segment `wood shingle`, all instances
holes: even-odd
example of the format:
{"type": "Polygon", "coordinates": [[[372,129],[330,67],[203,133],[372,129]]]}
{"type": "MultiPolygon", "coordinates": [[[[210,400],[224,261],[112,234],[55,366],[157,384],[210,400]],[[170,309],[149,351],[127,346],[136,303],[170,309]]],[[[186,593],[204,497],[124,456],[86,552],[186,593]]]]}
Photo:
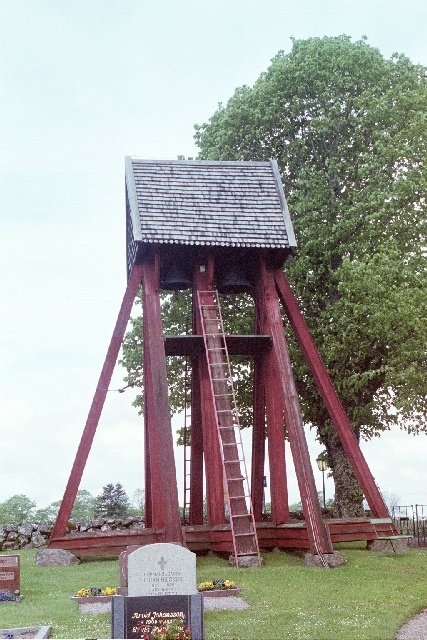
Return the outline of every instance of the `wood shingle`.
{"type": "Polygon", "coordinates": [[[296,246],[295,238],[276,162],[272,160],[268,162],[158,161],[126,158],[126,171],[128,267],[130,267],[138,245],[155,244],[205,245],[221,247],[239,247],[289,250],[296,246]]]}

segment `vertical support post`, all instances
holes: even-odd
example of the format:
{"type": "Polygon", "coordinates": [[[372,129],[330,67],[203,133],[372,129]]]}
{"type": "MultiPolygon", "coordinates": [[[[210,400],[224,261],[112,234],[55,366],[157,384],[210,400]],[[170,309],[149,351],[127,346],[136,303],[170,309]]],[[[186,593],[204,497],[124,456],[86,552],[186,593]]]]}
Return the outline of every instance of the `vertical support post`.
{"type": "Polygon", "coordinates": [[[191,403],[191,448],[190,471],[190,496],[189,525],[203,524],[203,442],[202,411],[199,366],[199,357],[194,357],[192,363],[192,380],[191,403]]]}
{"type": "MultiPolygon", "coordinates": [[[[215,405],[210,382],[206,354],[202,353],[199,357],[198,365],[203,433],[203,448],[205,455],[206,493],[208,517],[208,525],[226,524],[224,505],[224,493],[221,452],[217,433],[215,415],[215,405]]],[[[203,331],[198,310],[197,291],[211,290],[213,286],[214,263],[212,253],[197,262],[194,277],[193,300],[194,323],[196,334],[201,335],[203,331]]]]}
{"type": "MultiPolygon", "coordinates": [[[[284,404],[278,369],[273,349],[271,349],[262,355],[263,361],[262,377],[264,386],[266,390],[265,397],[265,409],[267,421],[267,438],[270,473],[270,488],[272,521],[277,524],[289,521],[289,514],[285,446],[284,419],[284,404]]],[[[264,282],[261,278],[256,286],[255,298],[257,325],[256,329],[259,334],[263,335],[271,333],[267,316],[266,299],[264,288],[264,282]]]]}
{"type": "Polygon", "coordinates": [[[388,511],[360,448],[357,440],[324,365],[322,361],[288,282],[282,270],[277,268],[274,272],[274,278],[279,296],[302,351],[311,371],[329,414],[344,448],[374,517],[381,518],[389,517],[388,511]]]}
{"type": "Polygon", "coordinates": [[[270,473],[271,514],[273,523],[277,525],[289,521],[290,517],[289,513],[287,479],[285,450],[284,415],[285,410],[282,391],[280,385],[280,377],[274,355],[270,350],[266,364],[266,385],[269,392],[266,399],[268,449],[270,473]]]}
{"type": "Polygon", "coordinates": [[[276,292],[273,274],[262,262],[260,272],[260,285],[265,297],[266,328],[272,337],[277,370],[279,374],[285,409],[286,420],[290,444],[305,517],[311,554],[319,555],[333,553],[332,543],[327,529],[323,521],[306,439],[286,341],[285,334],[276,292]]]}
{"type": "Polygon", "coordinates": [[[264,490],[263,484],[264,474],[265,448],[265,401],[264,356],[260,355],[254,358],[254,377],[253,400],[254,407],[253,412],[252,453],[251,478],[251,496],[254,518],[257,523],[262,521],[263,498],[264,490]]]}
{"type": "Polygon", "coordinates": [[[147,409],[146,420],[149,448],[152,491],[151,489],[153,527],[164,526],[164,541],[183,543],[180,519],[177,484],[170,413],[166,367],[166,358],[162,330],[162,324],[159,291],[159,257],[157,253],[146,257],[143,263],[143,312],[144,334],[143,338],[144,352],[144,378],[147,395],[147,409]]]}
{"type": "Polygon", "coordinates": [[[130,275],[104,363],[95,392],[78,449],[51,536],[52,540],[65,534],[67,526],[92,444],[105,401],[111,379],[135,298],[141,281],[142,270],[140,265],[136,265],[130,275]]]}

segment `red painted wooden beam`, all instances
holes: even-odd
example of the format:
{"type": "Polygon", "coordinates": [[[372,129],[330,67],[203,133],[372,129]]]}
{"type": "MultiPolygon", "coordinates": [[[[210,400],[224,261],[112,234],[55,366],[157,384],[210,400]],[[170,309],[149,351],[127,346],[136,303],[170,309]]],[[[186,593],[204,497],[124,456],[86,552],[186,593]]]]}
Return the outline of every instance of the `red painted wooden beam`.
{"type": "Polygon", "coordinates": [[[143,339],[144,357],[144,372],[148,414],[146,418],[149,443],[150,466],[151,474],[152,518],[154,526],[163,523],[165,542],[174,542],[182,544],[183,540],[180,518],[177,484],[169,403],[165,352],[163,339],[161,309],[159,293],[159,259],[157,254],[146,256],[143,263],[143,276],[142,280],[144,333],[143,339]]]}
{"type": "MultiPolygon", "coordinates": [[[[269,458],[270,478],[271,512],[273,523],[278,524],[289,520],[289,514],[285,452],[284,413],[284,405],[279,373],[277,367],[277,361],[274,351],[271,347],[263,354],[258,377],[262,379],[262,386],[264,391],[263,420],[267,419],[268,453],[269,458]]],[[[270,331],[266,306],[266,293],[264,289],[265,281],[261,278],[255,290],[256,320],[256,330],[260,334],[270,331]]]]}
{"type": "Polygon", "coordinates": [[[253,409],[252,451],[251,478],[251,496],[254,518],[258,522],[262,522],[262,517],[264,490],[263,482],[264,476],[265,450],[265,434],[266,430],[265,419],[265,377],[264,356],[259,356],[254,359],[253,409]]]}
{"type": "Polygon", "coordinates": [[[203,423],[200,382],[199,365],[199,356],[193,358],[192,373],[191,404],[191,447],[190,470],[190,498],[189,521],[190,525],[203,525],[203,423]]]}
{"type": "Polygon", "coordinates": [[[373,516],[380,518],[389,517],[388,511],[360,448],[356,438],[340,402],[337,394],[315,345],[290,286],[282,270],[276,269],[274,275],[277,289],[279,296],[302,351],[309,366],[338,435],[350,461],[369,506],[373,516]]]}
{"type": "Polygon", "coordinates": [[[268,447],[270,474],[271,514],[273,523],[277,525],[289,521],[290,518],[288,500],[284,429],[284,406],[280,382],[280,377],[275,356],[271,351],[267,356],[266,365],[266,386],[268,390],[266,398],[266,407],[268,435],[268,447]]]}
{"type": "Polygon", "coordinates": [[[74,462],[51,536],[52,539],[65,534],[66,529],[88,457],[107,393],[132,308],[141,280],[142,271],[141,266],[136,265],[130,275],[102,370],[100,376],[74,462]]]}
{"type": "Polygon", "coordinates": [[[277,365],[285,408],[285,416],[290,444],[308,532],[311,554],[326,554],[334,552],[329,534],[323,521],[306,439],[286,341],[284,329],[275,287],[273,273],[262,264],[260,271],[260,289],[264,292],[265,326],[266,332],[271,334],[273,341],[274,355],[277,365]]]}

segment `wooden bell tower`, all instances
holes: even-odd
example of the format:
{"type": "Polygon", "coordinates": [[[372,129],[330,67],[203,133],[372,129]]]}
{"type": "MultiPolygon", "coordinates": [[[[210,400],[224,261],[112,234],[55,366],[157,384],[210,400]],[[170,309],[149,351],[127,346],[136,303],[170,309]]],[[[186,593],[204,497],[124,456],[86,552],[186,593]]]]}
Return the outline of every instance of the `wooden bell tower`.
{"type": "Polygon", "coordinates": [[[327,566],[327,559],[333,552],[330,529],[323,521],[292,373],[279,300],[303,352],[376,521],[389,518],[386,507],[324,367],[282,269],[285,260],[297,246],[276,162],[145,161],[128,158],[126,162],[127,288],[99,382],[49,545],[75,549],[85,553],[120,551],[128,545],[162,541],[186,544],[191,548],[232,552],[236,564],[259,563],[259,538],[266,535],[262,515],[264,459],[269,456],[272,515],[270,542],[273,546],[306,548],[327,566]],[[143,297],[144,461],[146,503],[144,531],[133,535],[117,532],[96,541],[68,541],[65,530],[87,459],[137,290],[141,284],[143,297]],[[190,511],[188,527],[182,527],[179,509],[166,370],[166,355],[188,355],[192,361],[191,414],[190,511]],[[244,354],[254,357],[254,385],[251,478],[248,478],[241,440],[239,419],[229,355],[244,354]],[[192,289],[192,335],[170,337],[163,335],[159,290],[192,289]],[[221,294],[233,295],[243,292],[251,293],[255,302],[254,335],[232,336],[225,334],[221,311],[221,294]],[[289,522],[284,439],[285,423],[306,520],[296,535],[289,522]],[[203,521],[204,483],[206,488],[208,522],[203,521]]]}

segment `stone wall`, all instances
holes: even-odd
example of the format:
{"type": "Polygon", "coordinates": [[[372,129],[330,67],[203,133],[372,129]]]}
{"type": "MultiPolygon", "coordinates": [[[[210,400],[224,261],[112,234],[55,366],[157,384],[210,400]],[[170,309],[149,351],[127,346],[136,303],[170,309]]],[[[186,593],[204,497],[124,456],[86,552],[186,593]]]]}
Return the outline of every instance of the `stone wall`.
{"type": "MultiPolygon", "coordinates": [[[[53,524],[35,523],[27,523],[23,524],[0,524],[0,551],[39,548],[46,546],[53,528],[53,524]]],[[[115,530],[138,529],[144,528],[144,520],[140,517],[128,517],[123,519],[107,518],[99,518],[89,521],[83,521],[69,522],[67,530],[69,533],[105,531],[115,530]]]]}

